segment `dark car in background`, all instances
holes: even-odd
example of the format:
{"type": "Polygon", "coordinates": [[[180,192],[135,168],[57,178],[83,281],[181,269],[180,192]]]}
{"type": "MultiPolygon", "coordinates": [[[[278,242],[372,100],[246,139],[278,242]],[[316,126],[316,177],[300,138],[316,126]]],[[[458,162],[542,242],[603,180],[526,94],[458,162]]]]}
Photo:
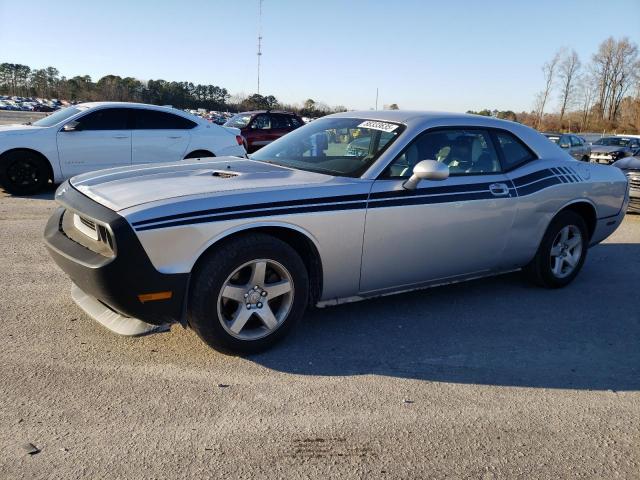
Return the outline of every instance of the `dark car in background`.
{"type": "Polygon", "coordinates": [[[591,147],[582,137],[571,134],[549,133],[543,133],[547,138],[564,150],[577,160],[586,161],[590,161],[591,147]]]}
{"type": "Polygon", "coordinates": [[[640,148],[632,152],[632,156],[626,157],[615,162],[613,166],[619,168],[624,172],[628,179],[629,185],[629,195],[630,197],[628,209],[629,212],[640,213],[640,148]]]}
{"type": "Polygon", "coordinates": [[[228,127],[239,128],[246,142],[245,148],[248,153],[252,153],[288,133],[304,125],[303,119],[294,113],[283,111],[267,110],[240,112],[230,118],[224,125],[228,127]]]}
{"type": "Polygon", "coordinates": [[[615,136],[604,137],[592,143],[590,158],[592,162],[606,164],[611,164],[622,158],[632,155],[635,150],[640,149],[640,139],[632,137],[615,136]]]}

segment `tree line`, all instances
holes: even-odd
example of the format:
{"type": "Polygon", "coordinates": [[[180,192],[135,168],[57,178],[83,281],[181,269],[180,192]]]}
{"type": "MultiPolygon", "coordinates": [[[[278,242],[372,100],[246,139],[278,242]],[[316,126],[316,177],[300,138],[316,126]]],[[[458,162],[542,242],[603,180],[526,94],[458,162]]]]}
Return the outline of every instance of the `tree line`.
{"type": "Polygon", "coordinates": [[[470,113],[493,116],[521,122],[541,130],[584,132],[591,131],[601,132],[640,133],[640,61],[638,57],[638,46],[625,37],[617,40],[610,36],[600,44],[596,52],[592,54],[588,63],[583,64],[576,51],[565,47],[559,50],[542,66],[543,80],[543,87],[536,96],[533,111],[517,113],[510,111],[484,110],[470,113]]]}
{"type": "Polygon", "coordinates": [[[162,80],[149,80],[145,82],[132,77],[122,77],[115,75],[107,75],[95,81],[88,75],[65,78],[56,67],[33,69],[26,65],[10,63],[0,63],[0,94],[25,97],[56,98],[74,102],[95,101],[129,101],[171,106],[182,109],[204,108],[208,110],[237,111],[262,109],[286,108],[301,114],[315,117],[338,111],[345,111],[344,107],[330,108],[325,104],[308,99],[302,107],[281,104],[275,96],[255,94],[249,95],[238,94],[232,96],[226,88],[217,86],[162,80]]]}

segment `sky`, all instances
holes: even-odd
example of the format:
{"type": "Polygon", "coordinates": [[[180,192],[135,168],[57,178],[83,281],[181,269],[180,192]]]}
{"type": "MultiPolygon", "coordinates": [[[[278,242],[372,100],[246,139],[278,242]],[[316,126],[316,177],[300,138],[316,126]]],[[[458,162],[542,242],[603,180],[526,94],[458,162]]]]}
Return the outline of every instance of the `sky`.
{"type": "MultiPolygon", "coordinates": [[[[626,36],[640,45],[640,0],[396,0],[392,1],[362,0],[263,0],[262,25],[263,49],[260,94],[274,94],[281,102],[302,104],[307,97],[331,106],[342,105],[350,109],[373,109],[379,89],[378,107],[396,102],[401,108],[458,111],[492,109],[523,111],[532,109],[535,95],[543,86],[542,66],[560,47],[575,48],[584,64],[607,36],[626,36]]],[[[0,0],[0,62],[22,63],[34,68],[55,66],[67,77],[89,73],[95,81],[105,74],[219,85],[234,93],[253,94],[257,89],[258,0],[228,0],[150,1],[0,0]]]]}

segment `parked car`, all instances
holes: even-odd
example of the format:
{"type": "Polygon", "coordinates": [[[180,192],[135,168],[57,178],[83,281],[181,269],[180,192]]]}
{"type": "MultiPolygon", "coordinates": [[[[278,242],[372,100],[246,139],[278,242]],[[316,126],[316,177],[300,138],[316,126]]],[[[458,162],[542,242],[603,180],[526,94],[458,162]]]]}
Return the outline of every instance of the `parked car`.
{"type": "Polygon", "coordinates": [[[615,162],[613,166],[621,169],[628,178],[630,199],[628,209],[629,212],[640,213],[640,149],[633,152],[632,156],[623,158],[615,162]]]}
{"type": "Polygon", "coordinates": [[[281,111],[262,110],[256,111],[244,112],[234,115],[223,125],[240,129],[242,134],[246,141],[245,147],[250,154],[254,152],[284,135],[304,125],[304,121],[297,115],[293,113],[281,111]]]}
{"type": "Polygon", "coordinates": [[[46,104],[45,104],[40,103],[35,105],[34,104],[33,111],[40,112],[52,112],[56,110],[54,107],[46,104]]]}
{"type": "Polygon", "coordinates": [[[570,134],[544,133],[547,138],[571,155],[575,159],[587,162],[590,160],[591,146],[581,137],[576,135],[570,134]]]}
{"type": "Polygon", "coordinates": [[[112,167],[181,160],[185,158],[207,157],[233,155],[245,156],[243,140],[238,129],[224,128],[175,109],[142,104],[110,102],[80,104],[60,110],[31,124],[0,126],[0,185],[7,191],[14,194],[28,194],[37,192],[50,181],[58,183],[65,179],[81,173],[112,167]]]}
{"type": "Polygon", "coordinates": [[[591,154],[590,158],[592,162],[607,164],[611,164],[620,159],[626,156],[630,156],[636,149],[640,148],[640,139],[632,137],[610,136],[612,137],[604,137],[592,143],[591,154]]]}
{"type": "Polygon", "coordinates": [[[329,305],[523,269],[537,283],[554,289],[569,284],[581,270],[588,248],[607,238],[622,222],[628,202],[626,177],[619,169],[571,160],[539,133],[523,125],[492,118],[467,115],[389,111],[346,112],[323,117],[279,139],[244,160],[227,158],[122,168],[76,176],[58,188],[55,197],[60,205],[46,225],[45,238],[49,253],[73,281],[72,297],[88,315],[120,334],[142,334],[178,322],[191,327],[210,347],[244,354],[266,348],[285,335],[303,315],[308,305],[329,305]],[[347,144],[329,133],[357,128],[372,144],[367,157],[348,155],[347,144]]]}

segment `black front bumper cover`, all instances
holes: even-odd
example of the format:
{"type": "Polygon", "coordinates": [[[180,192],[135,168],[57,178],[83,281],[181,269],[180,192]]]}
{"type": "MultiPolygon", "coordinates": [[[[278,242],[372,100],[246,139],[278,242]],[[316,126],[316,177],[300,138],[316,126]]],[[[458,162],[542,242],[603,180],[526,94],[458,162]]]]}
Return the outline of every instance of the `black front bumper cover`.
{"type": "Polygon", "coordinates": [[[165,274],[158,271],[152,264],[134,231],[127,221],[121,216],[77,191],[67,182],[57,190],[56,199],[62,206],[56,210],[49,220],[45,228],[44,236],[47,249],[56,263],[82,291],[94,297],[108,307],[124,316],[136,318],[148,323],[157,325],[182,321],[185,303],[189,274],[165,274]],[[67,210],[75,211],[109,226],[114,237],[117,254],[113,257],[105,257],[72,240],[62,231],[61,224],[62,217],[67,210]],[[171,299],[141,303],[138,294],[172,291],[171,299]]]}

